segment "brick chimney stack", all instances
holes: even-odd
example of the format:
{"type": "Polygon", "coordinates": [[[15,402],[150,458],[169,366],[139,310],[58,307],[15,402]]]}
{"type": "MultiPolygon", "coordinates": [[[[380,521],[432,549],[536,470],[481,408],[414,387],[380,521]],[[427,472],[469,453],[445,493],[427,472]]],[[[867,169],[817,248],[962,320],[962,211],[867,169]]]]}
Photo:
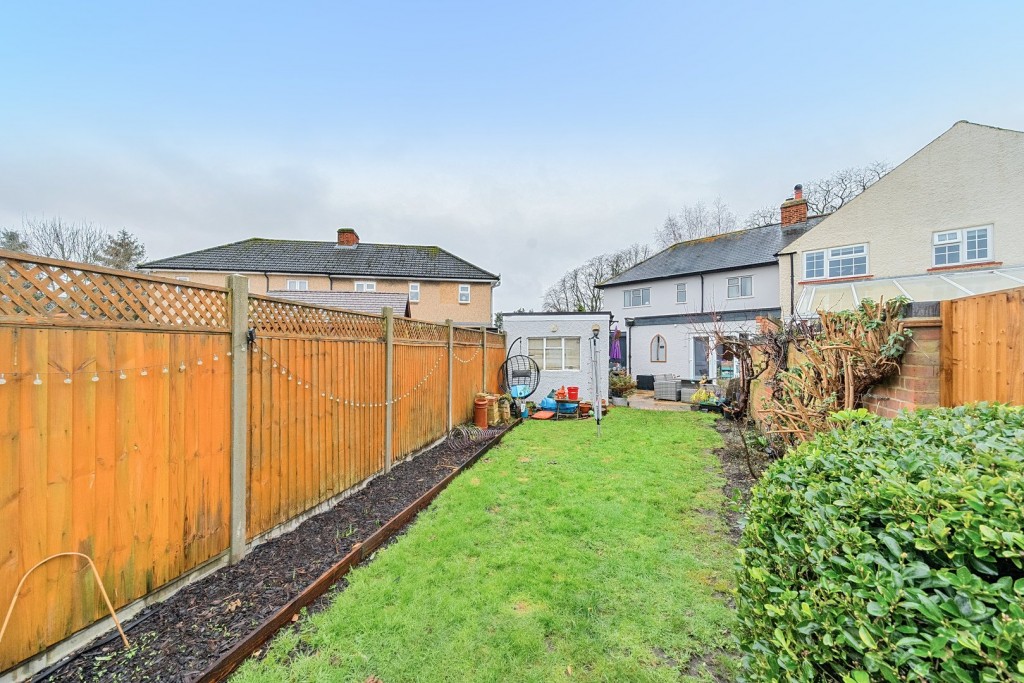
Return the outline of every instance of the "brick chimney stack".
{"type": "Polygon", "coordinates": [[[799,184],[794,187],[794,195],[781,204],[781,226],[785,228],[792,225],[805,222],[808,214],[807,200],[803,198],[803,192],[802,185],[799,184]]]}
{"type": "Polygon", "coordinates": [[[337,232],[337,240],[338,246],[351,247],[355,247],[359,242],[359,236],[353,228],[340,228],[337,232]]]}

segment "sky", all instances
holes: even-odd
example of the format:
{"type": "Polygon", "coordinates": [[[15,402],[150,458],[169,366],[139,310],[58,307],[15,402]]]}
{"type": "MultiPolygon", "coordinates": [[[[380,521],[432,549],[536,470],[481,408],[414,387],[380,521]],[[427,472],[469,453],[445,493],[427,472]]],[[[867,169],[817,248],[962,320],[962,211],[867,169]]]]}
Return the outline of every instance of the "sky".
{"type": "Polygon", "coordinates": [[[1024,131],[1024,2],[444,2],[134,2],[10,2],[0,8],[0,227],[18,227],[24,219],[55,216],[138,233],[153,259],[252,237],[334,240],[338,227],[355,227],[363,241],[438,245],[501,277],[494,310],[540,309],[544,288],[587,258],[637,242],[650,242],[667,215],[692,202],[722,197],[739,217],[790,197],[793,185],[880,160],[898,164],[961,119],[1024,131]]]}

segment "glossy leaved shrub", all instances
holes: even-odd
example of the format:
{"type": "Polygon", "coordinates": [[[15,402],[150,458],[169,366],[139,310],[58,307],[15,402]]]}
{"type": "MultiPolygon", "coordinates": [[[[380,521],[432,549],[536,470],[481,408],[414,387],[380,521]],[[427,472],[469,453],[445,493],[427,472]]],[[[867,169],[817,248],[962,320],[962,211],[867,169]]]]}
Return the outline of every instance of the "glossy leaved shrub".
{"type": "Polygon", "coordinates": [[[806,442],[770,468],[754,492],[743,537],[738,582],[738,605],[746,681],[1024,681],[1024,409],[981,404],[964,408],[924,410],[889,420],[863,414],[838,416],[844,426],[806,442]]]}

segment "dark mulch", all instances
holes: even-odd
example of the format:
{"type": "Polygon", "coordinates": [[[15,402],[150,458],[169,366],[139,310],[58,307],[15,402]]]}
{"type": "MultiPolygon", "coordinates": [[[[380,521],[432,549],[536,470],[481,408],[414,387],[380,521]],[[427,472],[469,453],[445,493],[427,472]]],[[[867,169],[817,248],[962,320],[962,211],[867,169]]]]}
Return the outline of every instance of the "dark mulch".
{"type": "Polygon", "coordinates": [[[741,422],[721,417],[715,423],[715,427],[723,439],[724,445],[715,451],[721,461],[726,479],[724,491],[728,500],[724,513],[733,541],[738,541],[742,532],[744,519],[743,512],[746,508],[752,488],[757,481],[767,462],[762,453],[748,451],[743,445],[742,430],[747,429],[741,422]]]}
{"type": "MultiPolygon", "coordinates": [[[[117,636],[102,638],[34,680],[56,681],[192,681],[235,643],[291,600],[319,576],[348,553],[355,544],[362,541],[468,459],[503,430],[491,428],[476,441],[453,449],[443,444],[398,465],[328,511],[307,520],[295,530],[257,547],[239,564],[221,569],[207,578],[186,587],[163,603],[149,607],[125,625],[132,648],[126,651],[117,636]]],[[[332,593],[344,587],[344,579],[310,609],[325,608],[332,593]]]]}

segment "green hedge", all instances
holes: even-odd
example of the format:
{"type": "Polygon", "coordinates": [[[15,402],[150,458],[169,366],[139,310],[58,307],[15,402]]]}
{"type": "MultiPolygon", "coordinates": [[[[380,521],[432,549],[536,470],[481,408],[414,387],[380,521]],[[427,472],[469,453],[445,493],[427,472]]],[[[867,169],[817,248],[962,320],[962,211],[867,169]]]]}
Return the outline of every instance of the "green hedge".
{"type": "Polygon", "coordinates": [[[844,417],[848,425],[804,444],[772,466],[754,492],[742,542],[738,603],[746,681],[1024,681],[1024,409],[981,404],[957,409],[924,410],[887,421],[862,412],[844,417]]]}

